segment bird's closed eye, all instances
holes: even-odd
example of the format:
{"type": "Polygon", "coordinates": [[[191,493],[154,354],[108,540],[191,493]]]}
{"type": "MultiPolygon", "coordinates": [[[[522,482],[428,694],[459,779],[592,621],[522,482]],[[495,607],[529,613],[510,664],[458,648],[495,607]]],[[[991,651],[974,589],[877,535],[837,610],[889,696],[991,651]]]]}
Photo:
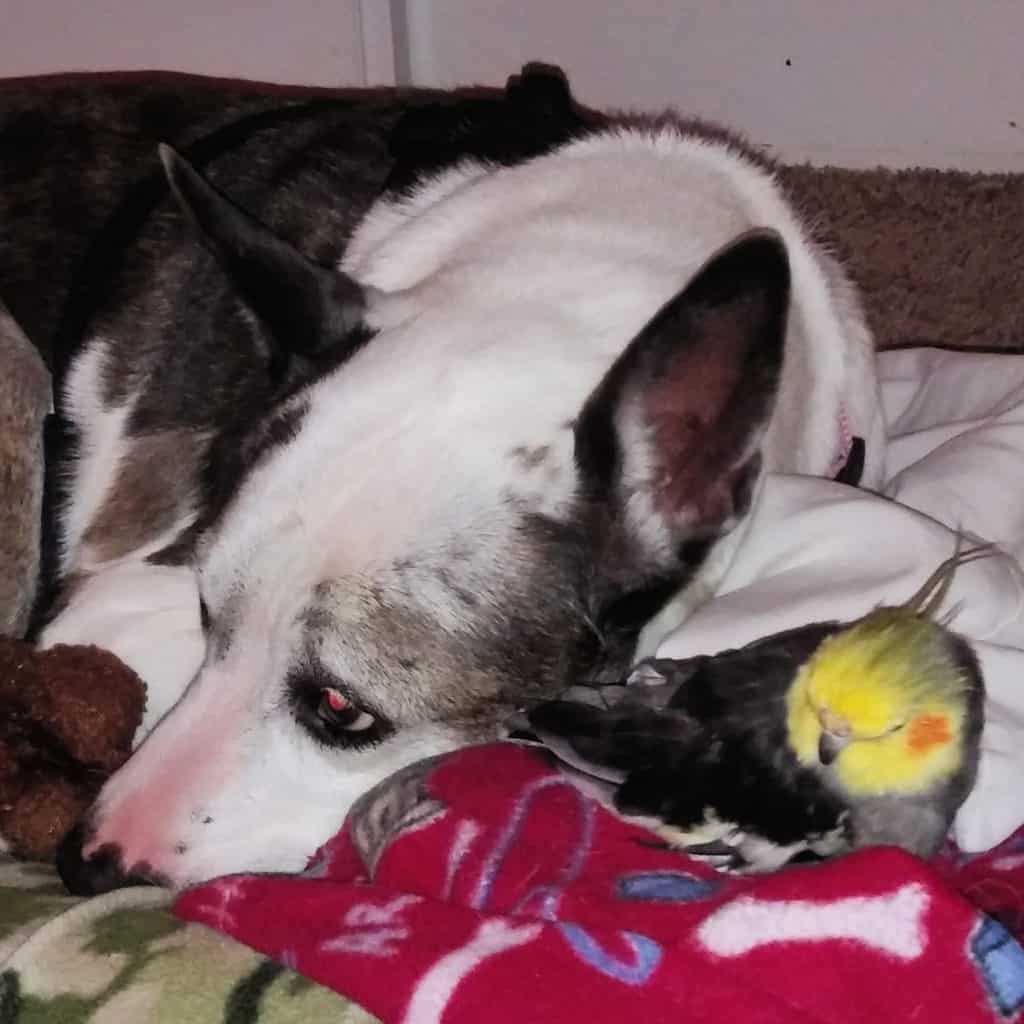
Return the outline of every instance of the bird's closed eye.
{"type": "Polygon", "coordinates": [[[859,735],[855,732],[852,739],[864,741],[876,741],[886,739],[905,729],[908,724],[907,720],[903,720],[883,730],[883,731],[868,735],[859,735]]]}

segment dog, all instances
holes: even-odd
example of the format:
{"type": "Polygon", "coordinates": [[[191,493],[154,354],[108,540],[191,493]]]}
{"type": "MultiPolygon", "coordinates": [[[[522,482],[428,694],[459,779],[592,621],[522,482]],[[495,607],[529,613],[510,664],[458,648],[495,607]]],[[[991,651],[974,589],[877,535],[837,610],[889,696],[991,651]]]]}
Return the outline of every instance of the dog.
{"type": "Polygon", "coordinates": [[[64,149],[28,153],[42,171],[6,170],[2,193],[9,302],[54,368],[56,409],[48,432],[47,573],[35,631],[40,645],[93,642],[115,651],[146,680],[150,698],[137,749],[62,845],[57,866],[71,891],[90,894],[145,880],[178,888],[229,872],[299,870],[372,784],[418,759],[497,737],[508,709],[583,679],[615,679],[714,591],[745,531],[766,471],[833,475],[860,443],[864,486],[880,482],[884,439],[870,337],[853,287],[836,261],[815,244],[761,157],[724,132],[674,118],[611,117],[578,107],[559,73],[528,67],[502,91],[413,98],[374,94],[249,97],[131,83],[74,86],[72,103],[9,92],[3,131],[34,117],[64,149]],[[30,269],[46,244],[53,269],[49,302],[30,269]],[[79,233],[60,245],[61,208],[79,233]],[[69,194],[40,200],[39,177],[69,194]]]}

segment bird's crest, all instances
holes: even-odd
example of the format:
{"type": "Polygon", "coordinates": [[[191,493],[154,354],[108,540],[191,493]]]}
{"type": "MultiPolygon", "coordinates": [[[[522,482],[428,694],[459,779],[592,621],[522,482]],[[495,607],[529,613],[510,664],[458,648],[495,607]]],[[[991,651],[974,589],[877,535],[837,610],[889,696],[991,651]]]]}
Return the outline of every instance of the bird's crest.
{"type": "Polygon", "coordinates": [[[993,554],[993,545],[979,545],[953,552],[905,603],[895,606],[880,606],[823,642],[805,667],[807,692],[812,704],[849,724],[854,735],[866,738],[883,734],[903,720],[912,710],[931,700],[956,702],[971,680],[953,657],[935,618],[961,565],[993,554]]]}
{"type": "Polygon", "coordinates": [[[946,597],[958,569],[963,565],[978,559],[991,556],[995,550],[994,544],[988,543],[976,545],[963,550],[960,549],[961,539],[959,535],[953,555],[943,561],[921,586],[904,604],[899,607],[912,614],[932,620],[946,597]]]}

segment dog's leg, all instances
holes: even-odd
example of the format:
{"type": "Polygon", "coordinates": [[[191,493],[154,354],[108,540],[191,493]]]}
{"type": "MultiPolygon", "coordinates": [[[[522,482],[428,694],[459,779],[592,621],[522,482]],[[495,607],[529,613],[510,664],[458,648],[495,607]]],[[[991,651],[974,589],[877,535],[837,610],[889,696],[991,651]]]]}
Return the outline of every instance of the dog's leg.
{"type": "Polygon", "coordinates": [[[41,634],[38,645],[44,649],[59,644],[93,644],[112,651],[141,677],[147,688],[146,712],[134,739],[136,746],[178,700],[202,665],[205,649],[195,578],[191,568],[148,564],[144,559],[129,558],[104,567],[71,583],[66,590],[63,609],[41,634]]]}

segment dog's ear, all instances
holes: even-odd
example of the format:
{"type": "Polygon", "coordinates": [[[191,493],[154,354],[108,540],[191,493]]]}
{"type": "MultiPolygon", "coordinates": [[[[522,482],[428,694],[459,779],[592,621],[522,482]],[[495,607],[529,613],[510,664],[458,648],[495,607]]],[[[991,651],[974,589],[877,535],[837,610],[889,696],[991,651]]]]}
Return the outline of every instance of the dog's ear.
{"type": "Polygon", "coordinates": [[[234,285],[241,299],[257,315],[279,350],[276,356],[297,355],[314,357],[339,345],[361,324],[365,306],[364,293],[358,284],[341,272],[314,263],[207,182],[180,154],[165,144],[158,151],[175,198],[234,285]]]}
{"type": "Polygon", "coordinates": [[[575,426],[575,453],[584,497],[598,543],[593,578],[607,602],[641,590],[674,590],[703,558],[711,541],[732,528],[748,507],[761,470],[760,442],[773,408],[782,366],[789,298],[789,267],[784,243],[774,231],[756,231],[743,236],[712,258],[688,285],[655,315],[618,359],[585,404],[575,426]]]}

